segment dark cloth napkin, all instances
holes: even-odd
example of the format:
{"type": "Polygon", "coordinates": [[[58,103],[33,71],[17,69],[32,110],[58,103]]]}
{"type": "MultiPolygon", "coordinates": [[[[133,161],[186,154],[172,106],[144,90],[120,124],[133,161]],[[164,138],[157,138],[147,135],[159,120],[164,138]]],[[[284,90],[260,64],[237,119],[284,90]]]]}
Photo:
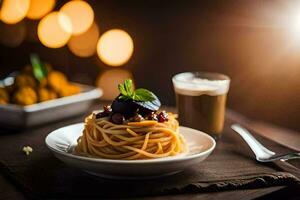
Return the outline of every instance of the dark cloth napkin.
{"type": "MultiPolygon", "coordinates": [[[[53,130],[64,125],[82,121],[83,117],[49,125],[30,129],[16,133],[13,131],[0,131],[0,168],[2,173],[7,177],[27,195],[32,198],[67,198],[110,197],[114,198],[127,197],[135,197],[190,192],[202,192],[265,187],[283,185],[292,185],[299,184],[299,179],[293,175],[283,171],[271,163],[264,164],[256,162],[253,154],[241,138],[229,128],[230,121],[226,122],[225,129],[222,137],[217,143],[216,149],[208,159],[176,175],[150,180],[112,180],[96,177],[74,168],[67,165],[55,158],[51,152],[46,147],[44,140],[47,134],[53,130]],[[33,153],[27,156],[20,150],[26,145],[30,145],[33,149],[33,153]]],[[[288,149],[268,140],[258,137],[263,144],[276,152],[286,152],[288,149]]]]}

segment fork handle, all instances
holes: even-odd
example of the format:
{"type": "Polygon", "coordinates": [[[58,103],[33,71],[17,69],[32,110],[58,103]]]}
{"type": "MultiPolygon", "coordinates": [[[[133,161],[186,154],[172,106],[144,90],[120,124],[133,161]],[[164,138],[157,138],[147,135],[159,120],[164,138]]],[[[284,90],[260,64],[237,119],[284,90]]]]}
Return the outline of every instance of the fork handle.
{"type": "Polygon", "coordinates": [[[257,159],[259,160],[268,159],[272,156],[276,154],[265,147],[258,141],[255,139],[249,131],[238,124],[234,124],[230,126],[232,127],[231,128],[239,134],[249,146],[256,156],[257,159]]]}
{"type": "Polygon", "coordinates": [[[293,159],[300,159],[300,153],[292,153],[285,155],[280,158],[281,160],[285,161],[293,159]]]}

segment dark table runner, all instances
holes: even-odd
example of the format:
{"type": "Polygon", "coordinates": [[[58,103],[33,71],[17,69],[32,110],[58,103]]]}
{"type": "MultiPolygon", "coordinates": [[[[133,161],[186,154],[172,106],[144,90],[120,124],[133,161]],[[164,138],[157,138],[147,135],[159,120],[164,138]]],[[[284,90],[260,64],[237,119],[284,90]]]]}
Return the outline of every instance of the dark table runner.
{"type": "MultiPolygon", "coordinates": [[[[217,147],[211,156],[206,160],[176,175],[152,180],[112,180],[96,177],[85,173],[79,170],[66,165],[62,162],[55,158],[45,145],[44,140],[47,134],[53,130],[64,125],[82,121],[83,117],[69,120],[51,125],[29,129],[16,134],[16,131],[0,131],[0,162],[1,172],[12,181],[28,196],[34,198],[38,198],[105,197],[119,198],[120,197],[134,197],[176,193],[217,191],[235,189],[256,188],[280,185],[299,185],[299,179],[290,173],[284,172],[272,163],[264,164],[256,162],[252,153],[249,148],[236,133],[230,130],[229,126],[231,122],[227,120],[223,136],[217,143],[217,147]],[[24,145],[29,145],[33,148],[34,152],[27,157],[21,150],[24,145]]],[[[275,143],[263,138],[257,137],[264,144],[276,152],[286,152],[290,150],[275,143]]]]}

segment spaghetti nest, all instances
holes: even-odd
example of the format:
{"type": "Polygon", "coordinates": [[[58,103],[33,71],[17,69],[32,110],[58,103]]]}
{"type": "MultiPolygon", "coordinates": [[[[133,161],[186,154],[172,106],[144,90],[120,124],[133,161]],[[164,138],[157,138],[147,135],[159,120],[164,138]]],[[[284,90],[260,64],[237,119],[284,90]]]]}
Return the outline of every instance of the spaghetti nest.
{"type": "Polygon", "coordinates": [[[83,131],[83,135],[78,138],[78,144],[75,149],[76,153],[88,156],[92,156],[110,159],[124,159],[128,160],[158,158],[176,155],[186,151],[186,145],[183,137],[179,134],[178,129],[179,124],[173,113],[169,113],[169,120],[162,123],[155,121],[130,122],[123,125],[119,125],[109,122],[107,118],[96,119],[95,115],[93,114],[89,116],[85,119],[85,127],[83,131]]]}

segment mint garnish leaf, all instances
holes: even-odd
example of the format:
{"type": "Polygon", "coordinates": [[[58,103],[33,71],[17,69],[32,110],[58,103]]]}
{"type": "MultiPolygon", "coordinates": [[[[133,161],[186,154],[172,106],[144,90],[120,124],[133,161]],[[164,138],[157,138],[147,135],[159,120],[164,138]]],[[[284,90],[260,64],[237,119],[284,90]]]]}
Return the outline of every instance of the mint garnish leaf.
{"type": "Polygon", "coordinates": [[[136,90],[134,90],[132,80],[128,79],[124,81],[124,84],[120,84],[119,83],[118,88],[121,94],[119,97],[119,99],[126,100],[131,100],[143,102],[152,101],[156,99],[155,95],[150,91],[146,89],[140,88],[136,90]]]}
{"type": "Polygon", "coordinates": [[[140,101],[151,101],[155,100],[155,98],[154,94],[150,91],[146,89],[140,88],[136,90],[135,89],[135,93],[133,97],[133,100],[140,101]]]}
{"type": "Polygon", "coordinates": [[[47,75],[47,70],[46,68],[40,60],[38,56],[39,55],[33,54],[31,54],[30,57],[31,64],[33,68],[33,72],[34,76],[37,80],[42,81],[47,75]]]}
{"type": "Polygon", "coordinates": [[[130,97],[133,96],[134,91],[133,86],[132,80],[131,79],[127,79],[126,81],[125,79],[124,86],[124,87],[128,96],[130,97]]]}
{"type": "Polygon", "coordinates": [[[119,83],[118,88],[121,94],[121,99],[126,100],[131,99],[133,95],[134,91],[133,90],[133,85],[132,80],[128,79],[129,80],[125,80],[124,84],[120,84],[119,83]]]}

